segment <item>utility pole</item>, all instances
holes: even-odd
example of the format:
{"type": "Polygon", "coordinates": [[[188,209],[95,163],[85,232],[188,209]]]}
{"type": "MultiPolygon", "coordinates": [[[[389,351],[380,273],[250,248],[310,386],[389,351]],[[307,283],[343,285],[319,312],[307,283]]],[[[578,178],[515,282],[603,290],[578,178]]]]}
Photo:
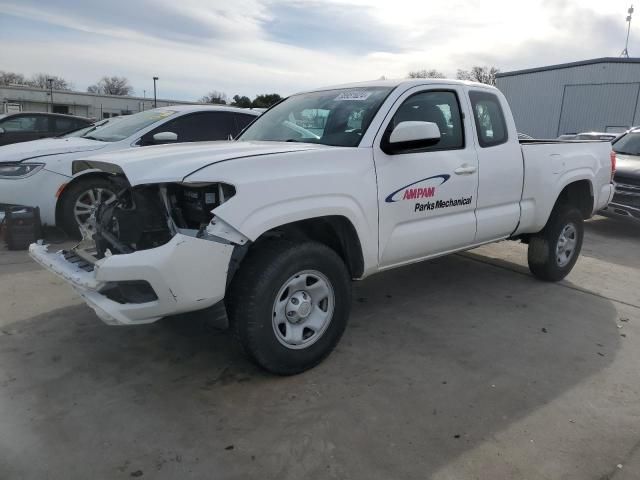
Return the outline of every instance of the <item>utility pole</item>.
{"type": "Polygon", "coordinates": [[[633,5],[631,5],[628,10],[628,16],[626,17],[626,21],[628,24],[627,29],[627,33],[626,37],[625,46],[620,56],[620,57],[625,58],[629,58],[628,49],[628,45],[630,33],[631,19],[632,21],[632,15],[634,11],[633,5]]]}
{"type": "Polygon", "coordinates": [[[154,87],[154,108],[157,108],[157,102],[156,87],[156,83],[159,79],[159,77],[155,76],[153,77],[154,87]]]}
{"type": "Polygon", "coordinates": [[[50,113],[53,113],[53,83],[54,79],[52,78],[47,78],[48,86],[49,84],[50,101],[50,105],[51,105],[50,109],[50,113]]]}

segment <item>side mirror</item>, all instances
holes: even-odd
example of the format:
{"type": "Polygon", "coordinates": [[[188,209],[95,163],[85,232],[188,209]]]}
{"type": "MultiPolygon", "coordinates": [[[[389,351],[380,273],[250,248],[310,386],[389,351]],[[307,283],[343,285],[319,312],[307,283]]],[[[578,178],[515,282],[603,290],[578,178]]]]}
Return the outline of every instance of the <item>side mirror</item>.
{"type": "Polygon", "coordinates": [[[1,127],[0,128],[0,134],[4,134],[5,133],[5,129],[1,127]]]}
{"type": "Polygon", "coordinates": [[[178,136],[176,133],[167,131],[168,132],[160,132],[153,135],[153,144],[173,143],[178,141],[178,136]]]}
{"type": "Polygon", "coordinates": [[[412,121],[404,121],[397,125],[390,134],[388,139],[383,146],[383,152],[391,154],[398,153],[403,151],[423,148],[437,144],[440,140],[441,136],[440,130],[437,124],[432,122],[412,121]]]}

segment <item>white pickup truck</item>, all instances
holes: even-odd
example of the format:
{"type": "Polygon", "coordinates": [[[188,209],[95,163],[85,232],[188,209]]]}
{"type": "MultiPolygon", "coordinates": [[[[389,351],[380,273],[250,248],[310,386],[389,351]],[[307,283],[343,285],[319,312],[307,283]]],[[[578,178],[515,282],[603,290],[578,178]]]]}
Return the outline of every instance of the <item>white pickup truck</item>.
{"type": "Polygon", "coordinates": [[[74,162],[74,175],[93,171],[116,183],[117,196],[95,210],[95,232],[72,250],[52,253],[40,242],[31,246],[30,253],[37,262],[67,280],[106,323],[126,325],[148,323],[169,315],[224,306],[231,326],[250,357],[265,369],[278,374],[292,374],[313,367],[331,352],[345,330],[350,308],[350,283],[378,272],[504,239],[526,242],[531,273],[546,281],[558,281],[567,275],[578,259],[583,239],[583,221],[608,204],[613,193],[612,176],[616,163],[609,142],[519,141],[507,101],[497,89],[476,83],[442,80],[368,82],[296,94],[277,104],[248,126],[236,141],[149,147],[96,156],[74,162]]]}

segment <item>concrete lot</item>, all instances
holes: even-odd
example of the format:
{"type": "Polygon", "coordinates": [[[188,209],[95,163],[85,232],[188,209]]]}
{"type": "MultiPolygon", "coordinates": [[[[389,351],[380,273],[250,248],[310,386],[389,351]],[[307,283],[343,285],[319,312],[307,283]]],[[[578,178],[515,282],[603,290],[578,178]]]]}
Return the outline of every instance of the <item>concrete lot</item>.
{"type": "Polygon", "coordinates": [[[0,251],[0,479],[176,478],[261,479],[341,478],[374,479],[640,479],[640,227],[598,217],[588,223],[583,255],[572,274],[559,285],[536,282],[526,271],[526,247],[509,241],[375,276],[355,286],[352,320],[338,349],[320,367],[296,377],[280,378],[265,374],[247,362],[231,338],[199,321],[168,320],[142,327],[106,327],[65,285],[30,262],[24,253],[0,251]]]}

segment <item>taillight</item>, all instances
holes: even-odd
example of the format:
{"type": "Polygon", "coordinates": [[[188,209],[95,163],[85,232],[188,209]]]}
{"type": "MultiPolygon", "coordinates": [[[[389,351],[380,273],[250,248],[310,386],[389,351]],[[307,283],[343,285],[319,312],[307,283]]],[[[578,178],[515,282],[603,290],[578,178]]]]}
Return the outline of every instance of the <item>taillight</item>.
{"type": "Polygon", "coordinates": [[[616,156],[616,152],[612,150],[610,154],[611,168],[611,181],[613,182],[614,177],[616,170],[616,160],[617,162],[616,156]]]}

